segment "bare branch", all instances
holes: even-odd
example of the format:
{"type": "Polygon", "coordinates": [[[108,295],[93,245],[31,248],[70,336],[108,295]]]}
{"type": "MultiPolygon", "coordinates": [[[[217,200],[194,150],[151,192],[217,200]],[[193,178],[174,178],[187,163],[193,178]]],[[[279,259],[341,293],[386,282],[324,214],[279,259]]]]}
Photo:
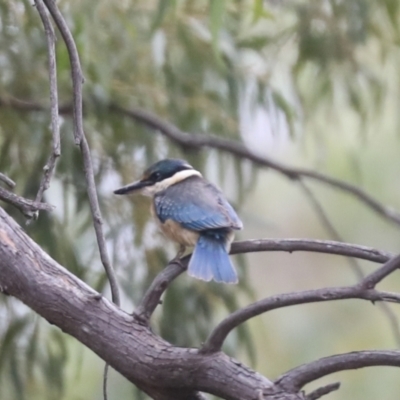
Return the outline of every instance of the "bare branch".
{"type": "MultiPolygon", "coordinates": [[[[389,253],[380,251],[369,247],[331,241],[299,239],[256,239],[252,240],[240,241],[232,243],[230,254],[240,254],[252,252],[271,251],[283,251],[287,252],[302,251],[314,252],[354,257],[379,263],[383,263],[393,256],[389,253]]],[[[148,325],[151,317],[156,308],[160,303],[161,297],[171,282],[183,272],[187,267],[191,255],[189,255],[180,260],[180,263],[172,262],[162,271],[158,274],[146,292],[139,305],[133,314],[143,325],[148,325]]]]}
{"type": "Polygon", "coordinates": [[[109,107],[110,110],[126,116],[150,127],[156,130],[178,144],[186,148],[199,149],[205,147],[214,148],[251,161],[257,165],[270,168],[284,175],[288,178],[293,180],[297,180],[303,177],[318,181],[346,192],[352,195],[372,209],[381,216],[399,225],[400,225],[400,213],[382,204],[366,192],[354,185],[312,170],[291,167],[267,157],[258,155],[245,148],[242,143],[211,135],[189,133],[182,131],[174,125],[152,113],[138,108],[132,109],[128,109],[112,103],[109,107]]]}
{"type": "MultiPolygon", "coordinates": [[[[299,180],[300,185],[315,210],[323,225],[332,238],[340,242],[344,242],[344,240],[330,220],[322,205],[313,192],[303,180],[299,180]]],[[[383,302],[378,305],[387,318],[395,340],[397,345],[400,346],[400,329],[399,322],[396,315],[392,310],[388,304],[383,302]]],[[[364,279],[365,275],[361,267],[356,259],[352,257],[347,257],[347,261],[350,267],[353,271],[358,280],[364,279]]],[[[382,262],[388,261],[386,259],[382,262]]]]}
{"type": "MultiPolygon", "coordinates": [[[[226,139],[211,135],[187,133],[167,121],[148,111],[137,108],[132,108],[128,109],[120,106],[114,103],[109,103],[109,111],[125,116],[145,125],[161,133],[175,143],[188,149],[200,149],[204,147],[212,148],[229,153],[239,158],[249,160],[261,167],[265,167],[270,168],[282,174],[292,180],[298,180],[303,177],[323,183],[327,185],[341,190],[353,196],[384,218],[400,225],[400,213],[392,208],[384,205],[378,201],[372,196],[356,186],[351,184],[315,171],[303,168],[297,168],[285,165],[265,156],[260,156],[250,151],[239,142],[226,139]]],[[[44,107],[40,103],[32,102],[22,102],[18,100],[13,100],[0,98],[0,106],[4,106],[13,107],[18,110],[25,111],[42,111],[44,107]]],[[[71,114],[71,105],[64,105],[59,110],[60,114],[71,114]]]]}
{"type": "Polygon", "coordinates": [[[340,387],[340,383],[338,382],[336,383],[330,384],[319,388],[310,393],[306,396],[306,400],[316,400],[330,393],[339,389],[340,387]]]}
{"type": "Polygon", "coordinates": [[[82,101],[82,85],[84,80],[81,68],[79,56],[74,39],[65,21],[56,4],[53,0],[43,0],[62,36],[67,48],[71,65],[71,71],[73,90],[73,102],[74,124],[74,131],[75,143],[79,144],[84,136],[83,125],[83,119],[82,112],[83,114],[82,101]]]}
{"type": "Polygon", "coordinates": [[[173,261],[168,264],[166,268],[157,275],[143,297],[139,305],[133,314],[143,325],[148,325],[151,317],[156,308],[160,303],[161,297],[171,282],[183,272],[187,268],[189,257],[185,256],[180,262],[173,261]]]}
{"type": "Polygon", "coordinates": [[[208,338],[201,349],[201,353],[213,353],[221,350],[223,343],[230,332],[239,325],[254,317],[266,312],[277,309],[294,305],[319,302],[348,299],[357,299],[368,300],[373,302],[380,301],[384,301],[400,303],[400,294],[379,291],[372,289],[366,289],[356,286],[349,286],[347,287],[334,287],[275,295],[251,304],[234,312],[217,325],[208,338]]]}
{"type": "MultiPolygon", "coordinates": [[[[143,327],[133,318],[93,290],[75,276],[59,265],[28,237],[18,225],[0,207],[0,286],[10,295],[18,298],[44,318],[84,344],[129,380],[156,399],[174,400],[201,399],[195,393],[200,390],[230,400],[255,399],[258,391],[272,387],[271,381],[222,353],[202,356],[196,349],[176,347],[157,336],[147,327],[143,327]]],[[[304,396],[283,393],[279,400],[304,400],[304,396]]],[[[273,393],[262,400],[277,400],[273,393]]]]}
{"type": "Polygon", "coordinates": [[[395,257],[391,258],[388,262],[384,264],[384,266],[378,269],[374,272],[368,275],[362,280],[360,281],[359,286],[362,288],[369,289],[374,288],[377,284],[394,271],[400,267],[400,254],[395,257]]]}
{"type": "MultiPolygon", "coordinates": [[[[42,104],[37,102],[29,101],[22,100],[7,96],[9,97],[0,97],[0,107],[10,108],[17,111],[26,112],[40,112],[47,111],[48,107],[42,104]]],[[[69,115],[73,114],[73,104],[65,104],[63,105],[59,105],[58,112],[62,115],[69,115]]]]}
{"type": "Polygon", "coordinates": [[[60,155],[60,136],[58,110],[57,75],[56,63],[55,42],[56,39],[53,27],[48,17],[43,0],[35,0],[35,4],[43,24],[46,36],[48,53],[49,73],[50,92],[51,112],[52,147],[52,151],[44,168],[44,174],[36,197],[36,201],[39,202],[42,200],[44,192],[49,188],[50,182],[55,170],[57,160],[60,155]]]}
{"type": "Polygon", "coordinates": [[[239,241],[232,243],[230,254],[234,254],[265,251],[279,251],[290,252],[301,251],[314,252],[339,255],[349,257],[353,257],[378,263],[382,263],[387,261],[394,256],[391,253],[364,246],[333,241],[323,240],[297,239],[252,239],[254,240],[239,241]]]}
{"type": "Polygon", "coordinates": [[[2,173],[0,173],[0,181],[4,182],[5,184],[11,188],[11,189],[15,187],[15,185],[16,185],[14,181],[4,174],[2,173]]]}
{"type": "Polygon", "coordinates": [[[275,383],[280,385],[286,390],[295,392],[299,390],[306,384],[330,374],[341,371],[361,368],[373,366],[393,366],[400,367],[400,350],[380,351],[360,351],[331,356],[323,358],[295,368],[289,371],[277,379],[275,383]]]}
{"type": "Polygon", "coordinates": [[[25,216],[29,218],[33,218],[38,210],[51,211],[55,208],[47,203],[38,202],[27,199],[17,195],[5,189],[0,187],[0,199],[14,206],[22,212],[25,216]]]}
{"type": "MultiPolygon", "coordinates": [[[[322,205],[314,194],[305,182],[300,178],[299,183],[302,189],[309,200],[326,230],[328,232],[332,239],[341,242],[345,242],[330,220],[322,205]]],[[[347,260],[350,267],[353,271],[356,277],[356,278],[360,279],[364,278],[364,274],[360,266],[357,261],[350,257],[348,257],[347,260]]]]}
{"type": "Polygon", "coordinates": [[[93,167],[88,143],[84,133],[83,126],[82,90],[83,76],[79,56],[73,37],[66,23],[55,2],[51,0],[43,0],[55,22],[65,42],[69,55],[71,66],[71,70],[73,89],[74,130],[75,142],[80,145],[83,158],[85,178],[87,185],[87,189],[92,216],[101,260],[110,283],[112,298],[113,302],[118,305],[120,304],[120,298],[118,286],[114,271],[107,251],[105,238],[103,230],[103,222],[99,205],[95,183],[93,167]]]}

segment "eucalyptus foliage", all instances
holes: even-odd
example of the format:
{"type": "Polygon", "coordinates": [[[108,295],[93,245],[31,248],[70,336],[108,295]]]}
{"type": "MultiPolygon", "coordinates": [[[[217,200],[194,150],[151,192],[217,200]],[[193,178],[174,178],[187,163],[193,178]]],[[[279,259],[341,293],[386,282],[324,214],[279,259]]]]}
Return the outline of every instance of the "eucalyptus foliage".
{"type": "MultiPolygon", "coordinates": [[[[145,1],[61,0],[59,6],[71,29],[80,54],[85,77],[84,94],[85,131],[90,143],[109,247],[124,296],[123,308],[129,311],[135,306],[154,277],[175,253],[174,246],[166,243],[149,217],[149,202],[143,198],[117,199],[112,194],[113,189],[138,177],[145,166],[163,157],[185,158],[223,188],[239,209],[244,193],[253,186],[255,169],[247,163],[216,152],[200,153],[176,146],[155,131],[113,111],[111,105],[146,109],[175,124],[185,132],[217,135],[246,143],[249,133],[243,125],[260,111],[269,116],[274,133],[299,138],[318,131],[317,118],[337,116],[345,108],[352,109],[363,130],[369,121],[375,121],[385,103],[389,83],[377,72],[383,65],[392,68],[397,59],[390,50],[399,43],[399,3],[395,0],[300,1],[224,0],[149,0],[145,1]]],[[[0,170],[17,182],[16,193],[34,199],[50,148],[48,79],[46,42],[38,13],[29,1],[0,0],[0,170]],[[33,104],[45,110],[25,110],[33,104]],[[18,102],[29,102],[27,107],[17,107],[18,102]],[[14,106],[6,106],[12,99],[14,106]]],[[[41,213],[39,219],[26,226],[27,231],[50,255],[94,288],[110,295],[97,250],[87,198],[81,156],[73,141],[71,114],[62,115],[62,153],[51,188],[46,194],[46,200],[57,207],[53,214],[41,213]]],[[[15,399],[28,398],[25,388],[45,381],[49,396],[59,395],[63,388],[63,369],[68,357],[66,337],[33,315],[19,303],[2,296],[0,302],[0,380],[13,382],[15,399]]],[[[167,340],[179,345],[196,346],[204,339],[223,311],[236,309],[241,296],[253,296],[246,277],[244,261],[240,260],[240,286],[234,288],[200,283],[183,276],[170,287],[153,326],[167,340]]],[[[64,42],[59,38],[57,45],[58,78],[60,103],[67,106],[71,103],[70,65],[64,42]]],[[[248,331],[241,329],[227,345],[233,354],[241,345],[251,357],[254,351],[248,331]]],[[[5,207],[22,225],[25,218],[10,207],[5,207]]]]}

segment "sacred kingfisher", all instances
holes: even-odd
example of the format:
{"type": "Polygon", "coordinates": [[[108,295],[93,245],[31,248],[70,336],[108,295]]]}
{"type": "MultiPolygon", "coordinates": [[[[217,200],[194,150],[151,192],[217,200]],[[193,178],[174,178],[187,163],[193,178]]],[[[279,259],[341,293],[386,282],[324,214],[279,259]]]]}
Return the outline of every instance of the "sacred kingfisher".
{"type": "Polygon", "coordinates": [[[219,189],[204,179],[201,174],[185,161],[177,159],[164,159],[150,166],[144,173],[140,180],[114,191],[114,193],[120,195],[135,192],[141,193],[152,198],[152,213],[156,218],[163,233],[181,246],[177,258],[183,254],[187,246],[195,246],[188,267],[188,274],[196,278],[208,281],[213,279],[218,282],[231,283],[238,283],[237,273],[228,256],[231,243],[234,237],[234,230],[242,229],[243,224],[232,207],[227,201],[219,189]]]}

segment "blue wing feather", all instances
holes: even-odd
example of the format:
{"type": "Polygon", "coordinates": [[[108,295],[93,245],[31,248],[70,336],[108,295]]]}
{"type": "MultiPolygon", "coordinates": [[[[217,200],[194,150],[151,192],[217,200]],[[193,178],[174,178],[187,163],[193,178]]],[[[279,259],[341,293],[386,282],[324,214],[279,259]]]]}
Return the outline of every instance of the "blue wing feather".
{"type": "Polygon", "coordinates": [[[154,197],[155,211],[162,222],[171,219],[179,223],[185,228],[197,231],[212,229],[224,228],[241,229],[242,223],[231,206],[225,199],[222,194],[216,187],[199,177],[195,176],[176,183],[154,197]]]}

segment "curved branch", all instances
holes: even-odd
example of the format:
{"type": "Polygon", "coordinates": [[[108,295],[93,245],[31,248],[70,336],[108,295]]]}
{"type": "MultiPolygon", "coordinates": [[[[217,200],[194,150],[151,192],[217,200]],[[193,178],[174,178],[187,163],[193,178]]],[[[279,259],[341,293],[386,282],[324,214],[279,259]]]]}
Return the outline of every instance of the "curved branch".
{"type": "Polygon", "coordinates": [[[303,251],[338,255],[362,259],[378,263],[382,263],[387,261],[393,256],[391,253],[364,246],[334,241],[306,239],[252,239],[254,240],[239,241],[232,243],[230,254],[234,254],[265,251],[282,251],[286,252],[303,251]]]}
{"type": "Polygon", "coordinates": [[[223,320],[220,324],[218,324],[207,339],[200,351],[203,353],[212,353],[220,351],[225,340],[229,333],[241,324],[254,317],[266,312],[277,309],[294,305],[319,302],[348,299],[357,299],[368,300],[373,302],[380,301],[384,301],[400,303],[400,294],[379,291],[372,289],[363,289],[357,286],[350,286],[348,287],[334,287],[275,295],[256,302],[236,311],[223,320]]]}
{"type": "MultiPolygon", "coordinates": [[[[120,106],[114,103],[110,103],[109,106],[110,111],[130,118],[151,128],[161,133],[175,143],[185,148],[200,149],[204,147],[212,148],[229,153],[239,158],[249,160],[259,166],[270,168],[293,180],[298,180],[305,178],[321,182],[334,188],[339,189],[353,196],[376,212],[379,215],[399,225],[400,225],[400,213],[392,208],[384,205],[369,194],[356,186],[351,184],[315,171],[303,168],[297,168],[285,165],[265,156],[260,156],[247,149],[242,143],[211,135],[201,134],[193,134],[182,131],[178,127],[159,117],[153,113],[139,108],[132,108],[128,109],[120,106]]],[[[41,111],[46,108],[38,102],[25,102],[18,100],[0,98],[0,106],[12,107],[21,111],[41,111]]],[[[71,106],[67,104],[60,107],[59,113],[66,115],[71,113],[71,106]]]]}
{"type": "Polygon", "coordinates": [[[14,188],[16,184],[15,183],[14,181],[4,174],[2,173],[0,173],[0,181],[4,182],[10,189],[14,188]]]}
{"type": "Polygon", "coordinates": [[[235,328],[249,319],[271,310],[288,306],[308,303],[347,299],[360,299],[374,301],[383,301],[400,303],[400,295],[395,293],[391,293],[374,290],[376,284],[400,267],[400,254],[387,261],[382,267],[366,276],[357,284],[353,286],[341,287],[327,288],[277,295],[256,302],[231,314],[218,325],[212,332],[201,349],[203,353],[211,353],[221,350],[224,341],[229,333],[235,328]]]}
{"type": "Polygon", "coordinates": [[[341,190],[352,195],[372,209],[381,216],[399,225],[400,225],[400,213],[389,207],[385,206],[361,189],[354,185],[309,169],[291,167],[265,156],[261,156],[254,153],[245,147],[239,142],[211,135],[201,134],[191,134],[183,131],[174,125],[152,113],[138,108],[128,109],[112,103],[109,107],[110,110],[126,116],[150,127],[158,131],[176,143],[187,148],[199,149],[205,147],[217,149],[251,161],[257,165],[270,168],[284,175],[288,178],[294,180],[298,180],[302,178],[307,178],[321,182],[341,190]]]}
{"type": "Polygon", "coordinates": [[[289,371],[277,379],[275,383],[280,385],[284,388],[289,391],[297,392],[306,384],[330,374],[341,371],[361,368],[373,366],[391,366],[400,367],[400,350],[393,350],[391,351],[360,351],[348,353],[326,357],[310,363],[299,366],[289,371]]]}
{"type": "Polygon", "coordinates": [[[83,118],[82,114],[83,110],[82,105],[82,85],[84,80],[80,63],[79,56],[75,42],[62,14],[60,12],[56,4],[53,0],[43,0],[62,36],[68,52],[71,65],[71,73],[73,89],[73,102],[74,124],[74,129],[75,143],[79,144],[84,136],[83,125],[83,118]]]}
{"type": "Polygon", "coordinates": [[[52,0],[43,0],[45,3],[63,38],[68,51],[71,66],[71,70],[73,90],[74,133],[76,144],[79,144],[82,153],[84,168],[85,179],[87,184],[87,190],[94,227],[100,254],[101,261],[105,270],[111,289],[111,293],[113,302],[118,305],[120,304],[120,296],[116,276],[107,250],[103,227],[103,222],[97,194],[93,168],[89,146],[83,128],[82,84],[83,78],[79,56],[74,39],[62,15],[58,9],[56,3],[52,0]]]}
{"type": "Polygon", "coordinates": [[[380,282],[389,275],[400,267],[400,254],[387,261],[381,268],[380,268],[363,278],[360,282],[358,286],[361,288],[369,289],[373,288],[380,282]]]}
{"type": "Polygon", "coordinates": [[[147,326],[149,323],[150,319],[156,308],[161,302],[161,297],[172,281],[187,269],[188,263],[190,257],[187,256],[180,260],[174,260],[167,265],[165,269],[160,272],[155,278],[143,297],[133,315],[139,322],[147,326]]]}
{"type": "MultiPolygon", "coordinates": [[[[2,291],[21,300],[44,318],[84,344],[129,380],[155,399],[166,400],[192,400],[201,398],[196,391],[202,391],[230,400],[256,399],[258,391],[270,389],[271,395],[265,396],[263,400],[276,400],[276,391],[269,380],[222,353],[207,355],[200,354],[197,349],[175,347],[153,334],[151,330],[137,323],[134,318],[100,295],[58,264],[30,239],[16,223],[0,207],[0,287],[2,291]]],[[[283,393],[279,400],[304,400],[303,394],[283,393]]]]}
{"type": "Polygon", "coordinates": [[[36,198],[37,203],[41,201],[44,193],[49,187],[51,179],[54,173],[58,157],[60,156],[60,136],[58,112],[57,73],[56,64],[55,41],[56,39],[53,27],[46,12],[46,8],[42,0],[35,0],[36,7],[43,24],[46,36],[48,53],[49,75],[50,91],[51,113],[52,146],[52,151],[44,168],[43,167],[44,172],[36,198]]]}
{"type": "MultiPolygon", "coordinates": [[[[358,258],[378,263],[382,263],[390,259],[392,254],[364,246],[350,244],[332,241],[301,239],[252,239],[254,240],[239,241],[232,243],[230,254],[240,254],[253,252],[270,251],[283,251],[287,252],[302,251],[314,252],[339,255],[358,258]]],[[[157,275],[148,289],[137,308],[133,314],[142,324],[148,325],[151,317],[156,308],[161,302],[161,297],[171,282],[187,269],[190,256],[189,254],[178,262],[173,261],[163,270],[157,275]]]]}

